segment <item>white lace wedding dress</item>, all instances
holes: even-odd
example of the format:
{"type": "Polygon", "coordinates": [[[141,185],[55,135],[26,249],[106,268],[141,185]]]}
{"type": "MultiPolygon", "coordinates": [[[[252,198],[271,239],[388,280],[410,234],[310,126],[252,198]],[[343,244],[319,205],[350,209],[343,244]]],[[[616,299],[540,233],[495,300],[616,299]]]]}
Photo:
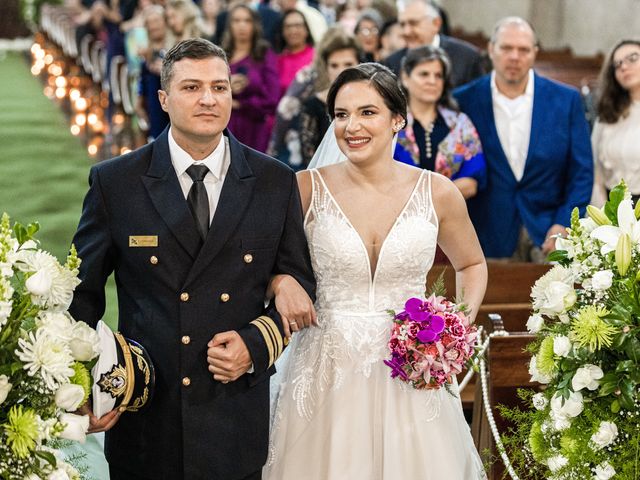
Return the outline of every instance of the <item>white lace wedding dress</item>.
{"type": "Polygon", "coordinates": [[[317,310],[319,327],[306,329],[293,337],[273,416],[269,457],[263,473],[266,480],[472,480],[486,478],[463,415],[460,400],[444,390],[415,390],[397,379],[390,379],[390,370],[382,361],[389,356],[387,346],[391,322],[387,309],[401,309],[407,298],[424,296],[426,274],[432,265],[436,248],[438,223],[431,199],[431,174],[423,171],[408,201],[382,245],[376,270],[372,272],[367,251],[360,237],[340,208],[317,170],[312,170],[312,202],[304,222],[317,284],[317,310]]]}

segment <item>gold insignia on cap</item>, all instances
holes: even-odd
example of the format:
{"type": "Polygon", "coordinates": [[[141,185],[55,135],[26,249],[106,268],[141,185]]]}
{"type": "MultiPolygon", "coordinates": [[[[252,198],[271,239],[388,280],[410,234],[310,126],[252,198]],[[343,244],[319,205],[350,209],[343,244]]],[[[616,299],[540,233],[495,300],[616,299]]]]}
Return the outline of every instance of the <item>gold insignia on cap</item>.
{"type": "Polygon", "coordinates": [[[275,322],[269,316],[261,316],[250,323],[259,329],[264,339],[269,355],[269,366],[273,365],[282,353],[286,344],[275,322]]]}
{"type": "Polygon", "coordinates": [[[120,365],[113,365],[113,367],[107,372],[101,375],[100,380],[97,382],[101,391],[109,394],[114,400],[125,393],[127,386],[126,369],[120,365]]]}
{"type": "Polygon", "coordinates": [[[158,235],[136,235],[134,236],[129,236],[129,247],[158,247],[158,235]]]}

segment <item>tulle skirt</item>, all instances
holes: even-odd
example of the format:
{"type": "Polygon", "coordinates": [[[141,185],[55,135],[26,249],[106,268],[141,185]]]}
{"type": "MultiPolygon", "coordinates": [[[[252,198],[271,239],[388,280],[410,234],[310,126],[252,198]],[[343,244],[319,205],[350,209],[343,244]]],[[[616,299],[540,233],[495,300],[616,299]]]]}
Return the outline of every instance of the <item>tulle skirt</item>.
{"type": "MultiPolygon", "coordinates": [[[[387,329],[388,315],[384,314],[377,319],[365,318],[366,323],[382,330],[382,334],[371,343],[361,342],[354,351],[353,341],[346,342],[344,333],[333,337],[323,328],[310,328],[297,335],[290,347],[289,357],[283,366],[284,371],[273,381],[280,382],[272,422],[269,458],[263,472],[264,480],[395,480],[399,479],[432,480],[473,480],[486,478],[482,464],[474,445],[463,413],[460,399],[443,388],[438,390],[416,390],[397,379],[390,378],[390,369],[382,362],[386,355],[386,344],[380,345],[380,338],[388,338],[387,329]],[[377,361],[369,362],[364,369],[362,359],[377,354],[377,361]]],[[[361,315],[346,319],[343,313],[342,318],[322,318],[323,323],[350,325],[363,320],[361,315]]],[[[457,385],[451,388],[457,396],[457,385]]]]}

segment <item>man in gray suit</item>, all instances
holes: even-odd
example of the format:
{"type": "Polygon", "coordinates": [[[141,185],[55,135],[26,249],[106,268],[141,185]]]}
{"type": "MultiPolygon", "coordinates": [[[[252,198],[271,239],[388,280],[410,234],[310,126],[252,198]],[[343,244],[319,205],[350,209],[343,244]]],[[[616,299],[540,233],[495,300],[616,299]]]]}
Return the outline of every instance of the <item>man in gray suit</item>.
{"type": "Polygon", "coordinates": [[[429,0],[410,0],[399,8],[398,21],[402,29],[402,35],[406,43],[406,47],[395,52],[382,62],[398,75],[400,73],[402,61],[408,50],[422,46],[429,45],[442,48],[450,58],[452,66],[451,80],[454,87],[467,83],[485,73],[482,64],[482,58],[478,50],[469,43],[454,38],[439,34],[442,23],[439,11],[429,0]]]}

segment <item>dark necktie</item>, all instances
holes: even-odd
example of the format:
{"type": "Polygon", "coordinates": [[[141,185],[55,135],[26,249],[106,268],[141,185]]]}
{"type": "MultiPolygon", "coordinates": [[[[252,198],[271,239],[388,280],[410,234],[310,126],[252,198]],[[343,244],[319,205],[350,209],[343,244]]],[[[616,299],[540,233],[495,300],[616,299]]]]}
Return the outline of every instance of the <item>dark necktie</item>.
{"type": "Polygon", "coordinates": [[[205,165],[192,164],[186,171],[193,181],[193,183],[189,191],[187,199],[189,207],[198,227],[198,230],[203,241],[205,240],[209,229],[209,202],[206,188],[203,181],[209,170],[205,165]]]}

